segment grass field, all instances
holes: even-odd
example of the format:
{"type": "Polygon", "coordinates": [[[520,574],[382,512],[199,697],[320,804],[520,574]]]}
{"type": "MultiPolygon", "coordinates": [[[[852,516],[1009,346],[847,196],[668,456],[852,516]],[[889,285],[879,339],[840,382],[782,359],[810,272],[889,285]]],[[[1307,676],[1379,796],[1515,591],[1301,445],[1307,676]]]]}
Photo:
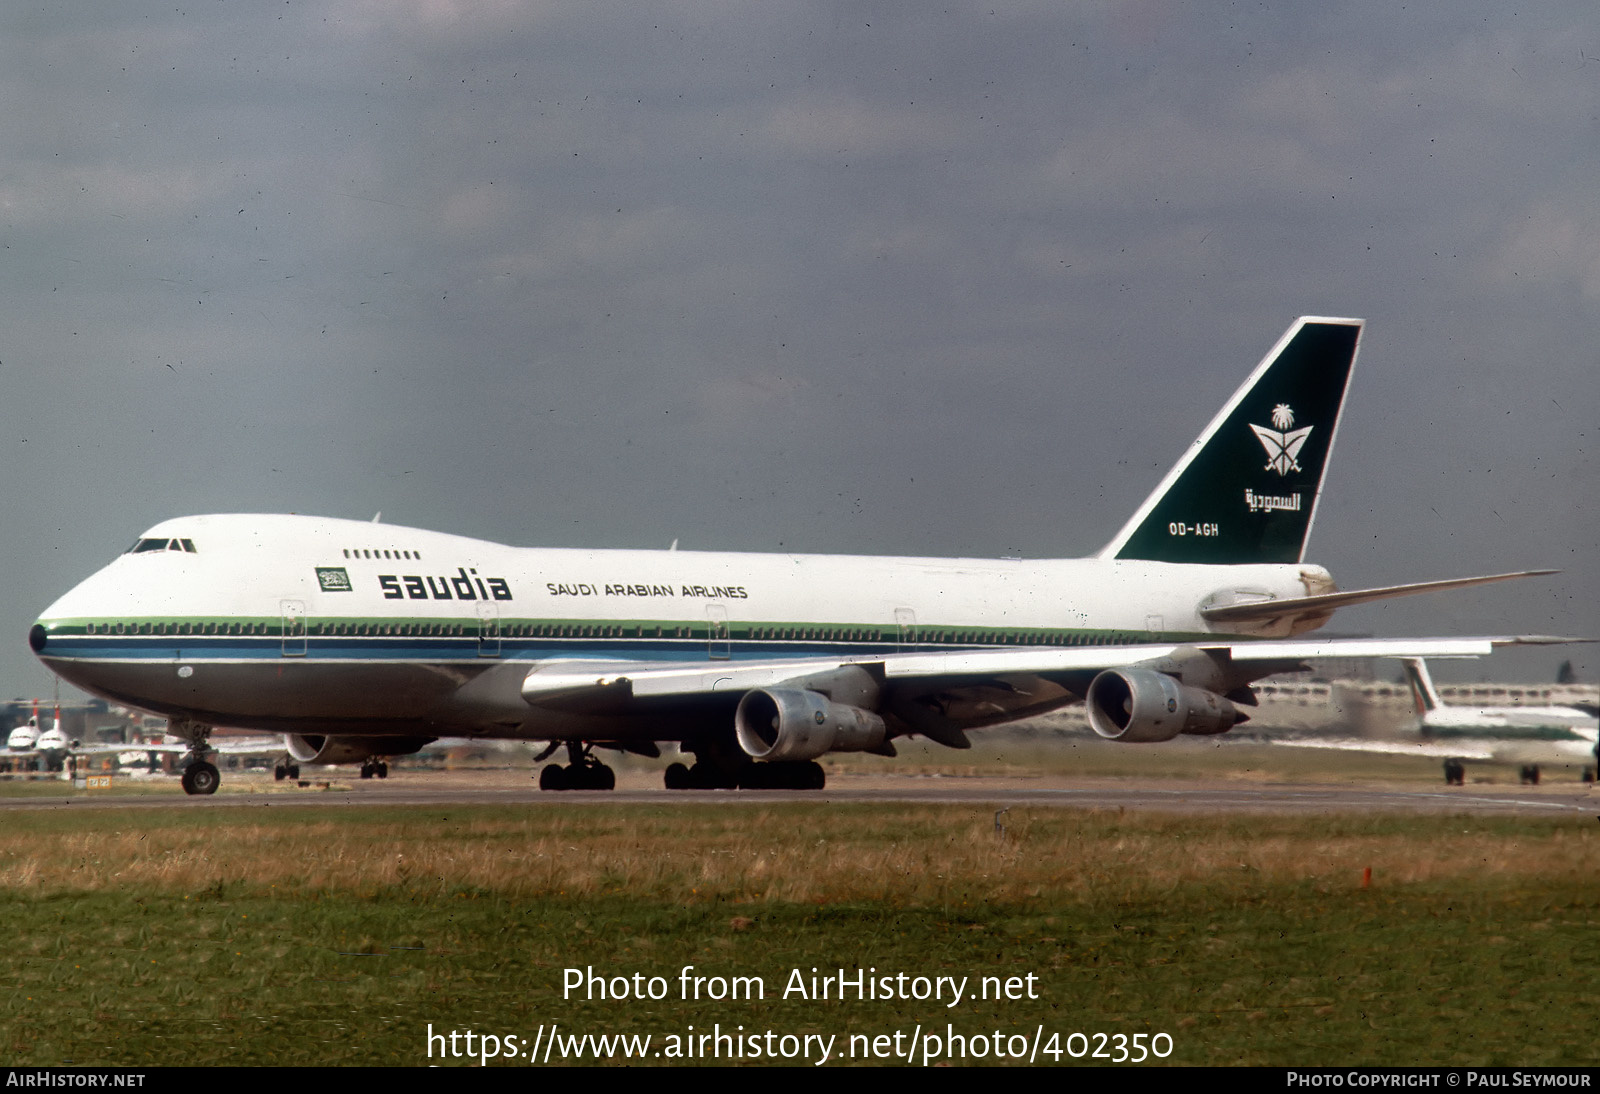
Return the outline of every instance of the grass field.
{"type": "Polygon", "coordinates": [[[494,1034],[497,1048],[530,1049],[536,1034],[651,1034],[648,1062],[672,1062],[673,1037],[720,1033],[834,1036],[832,1064],[879,1046],[908,1048],[913,1031],[981,1038],[985,1064],[1020,1047],[1095,1048],[1069,1034],[1167,1034],[1179,1064],[1594,1064],[1593,1015],[1600,1004],[1600,826],[1592,819],[1452,817],[1191,817],[1012,808],[1003,839],[982,805],[768,805],[345,809],[283,803],[263,808],[12,811],[0,836],[0,896],[10,941],[11,989],[0,1002],[0,1042],[9,1064],[427,1064],[449,1050],[426,1033],[494,1034]],[[964,1002],[782,997],[794,969],[808,982],[813,968],[837,984],[839,969],[968,980],[964,1002]],[[566,968],[659,981],[660,1000],[562,998],[566,968]],[[682,968],[707,978],[759,977],[764,999],[683,999],[682,968]],[[1017,995],[1031,974],[1036,998],[973,1000],[982,977],[1011,978],[1017,995]]]}

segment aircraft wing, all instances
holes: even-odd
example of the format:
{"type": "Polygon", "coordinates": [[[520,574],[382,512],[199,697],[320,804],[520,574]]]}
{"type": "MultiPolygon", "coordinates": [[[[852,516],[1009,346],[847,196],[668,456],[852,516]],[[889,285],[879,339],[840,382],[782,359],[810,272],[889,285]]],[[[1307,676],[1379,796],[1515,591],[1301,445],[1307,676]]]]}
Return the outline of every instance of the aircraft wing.
{"type": "Polygon", "coordinates": [[[1543,636],[1502,636],[1494,637],[1418,639],[1344,639],[1170,643],[1117,646],[1015,648],[919,653],[914,652],[864,657],[775,659],[664,664],[634,661],[547,661],[529,670],[521,686],[522,699],[534,705],[584,696],[657,697],[730,693],[794,683],[842,667],[857,665],[886,681],[961,681],[975,678],[1093,672],[1142,664],[1191,650],[1217,652],[1235,663],[1264,665],[1259,676],[1290,670],[1277,664],[1331,657],[1474,657],[1490,654],[1496,646],[1564,642],[1568,639],[1543,636]]]}
{"type": "MultiPolygon", "coordinates": [[[[1039,715],[1088,698],[1095,680],[1108,670],[1138,670],[1138,685],[1148,703],[1150,688],[1162,689],[1159,680],[1177,678],[1189,690],[1169,711],[1225,710],[1228,724],[1245,719],[1226,702],[1254,703],[1246,685],[1269,675],[1303,669],[1307,659],[1329,657],[1468,657],[1488,655],[1496,646],[1551,641],[1543,637],[1496,637],[1423,639],[1219,640],[1115,646],[968,649],[853,657],[675,662],[551,660],[526,670],[508,665],[500,679],[520,699],[525,731],[554,729],[553,714],[579,719],[636,717],[641,720],[618,737],[660,732],[673,716],[680,725],[703,724],[711,704],[732,710],[758,692],[803,692],[820,693],[849,708],[858,700],[896,721],[901,728],[955,748],[970,747],[966,731],[1039,715]]],[[[604,740],[610,730],[575,727],[564,732],[604,740]]],[[[1111,704],[1121,707],[1126,695],[1121,693],[1111,704]]]]}
{"type": "MultiPolygon", "coordinates": [[[[219,738],[208,742],[207,751],[226,755],[259,756],[281,755],[287,750],[283,737],[219,738]]],[[[73,755],[88,756],[141,752],[184,754],[190,751],[189,744],[178,741],[130,743],[98,742],[90,744],[78,744],[69,750],[73,755]]]]}

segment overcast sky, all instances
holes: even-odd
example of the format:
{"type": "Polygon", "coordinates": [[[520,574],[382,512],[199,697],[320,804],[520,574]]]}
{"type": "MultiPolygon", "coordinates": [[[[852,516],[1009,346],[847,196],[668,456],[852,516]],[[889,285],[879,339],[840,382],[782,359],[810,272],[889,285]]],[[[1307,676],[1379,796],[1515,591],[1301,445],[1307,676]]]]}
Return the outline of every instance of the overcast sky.
{"type": "MultiPolygon", "coordinates": [[[[1600,38],[1591,4],[1345,4],[497,3],[492,0],[145,4],[118,2],[0,8],[0,445],[4,445],[6,694],[48,694],[51,677],[28,654],[24,633],[38,611],[162,518],[211,511],[287,511],[384,520],[520,544],[986,556],[1084,555],[1100,548],[1297,314],[1362,315],[1368,327],[1309,554],[1346,588],[1547,566],[1562,576],[1341,612],[1335,629],[1395,636],[1519,632],[1600,633],[1596,427],[1600,417],[1600,38]]],[[[1468,675],[1547,677],[1568,654],[1592,681],[1598,655],[1582,648],[1474,668],[1468,675]]]]}

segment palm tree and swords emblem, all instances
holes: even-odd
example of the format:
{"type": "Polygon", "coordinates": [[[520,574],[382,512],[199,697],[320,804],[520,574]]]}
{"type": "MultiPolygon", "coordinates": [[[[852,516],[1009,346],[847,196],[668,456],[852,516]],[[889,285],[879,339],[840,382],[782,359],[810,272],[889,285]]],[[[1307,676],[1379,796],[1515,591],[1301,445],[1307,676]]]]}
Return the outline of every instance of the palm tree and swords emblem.
{"type": "Polygon", "coordinates": [[[1271,418],[1274,429],[1253,424],[1249,425],[1266,452],[1269,461],[1264,469],[1275,471],[1281,476],[1285,476],[1291,471],[1301,471],[1296,459],[1314,427],[1307,426],[1297,430],[1292,429],[1294,417],[1291,407],[1285,403],[1279,403],[1272,409],[1271,418]]]}

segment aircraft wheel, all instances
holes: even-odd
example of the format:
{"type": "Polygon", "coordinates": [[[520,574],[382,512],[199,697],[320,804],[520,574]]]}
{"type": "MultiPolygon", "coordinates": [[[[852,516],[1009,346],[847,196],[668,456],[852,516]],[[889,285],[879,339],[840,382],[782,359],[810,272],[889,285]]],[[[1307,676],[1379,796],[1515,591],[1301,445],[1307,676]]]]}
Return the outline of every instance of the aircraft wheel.
{"type": "Polygon", "coordinates": [[[567,773],[565,768],[557,764],[551,764],[546,766],[540,771],[539,782],[540,789],[544,791],[556,791],[568,789],[567,773]]]}
{"type": "Polygon", "coordinates": [[[284,781],[288,776],[288,770],[282,765],[277,765],[274,770],[274,781],[284,781]]]}
{"type": "Polygon", "coordinates": [[[800,789],[821,790],[825,788],[826,782],[826,774],[821,765],[813,760],[804,765],[806,777],[800,789]]]}
{"type": "Polygon", "coordinates": [[[1586,784],[1593,784],[1596,780],[1596,776],[1595,769],[1591,767],[1584,767],[1582,774],[1582,781],[1586,784]]]}
{"type": "Polygon", "coordinates": [[[297,764],[290,764],[288,768],[288,778],[298,780],[300,776],[300,770],[297,764]]]}
{"type": "Polygon", "coordinates": [[[1541,773],[1539,765],[1535,764],[1529,766],[1529,783],[1535,786],[1539,785],[1541,777],[1541,773]]]}
{"type": "Polygon", "coordinates": [[[615,772],[608,766],[600,764],[593,770],[594,782],[593,789],[608,791],[615,789],[615,772]]]}
{"type": "Polygon", "coordinates": [[[387,762],[379,761],[376,766],[376,774],[379,779],[386,779],[388,772],[387,762]]]}
{"type": "Polygon", "coordinates": [[[363,762],[360,769],[359,777],[364,780],[369,779],[373,777],[373,768],[370,762],[363,762]]]}
{"type": "Polygon", "coordinates": [[[220,775],[217,768],[208,762],[202,761],[188,765],[181,778],[182,787],[188,795],[209,795],[215,793],[220,783],[220,775]]]}
{"type": "Polygon", "coordinates": [[[680,762],[674,762],[667,767],[664,774],[664,787],[669,790],[691,789],[690,771],[688,767],[680,762]]]}

